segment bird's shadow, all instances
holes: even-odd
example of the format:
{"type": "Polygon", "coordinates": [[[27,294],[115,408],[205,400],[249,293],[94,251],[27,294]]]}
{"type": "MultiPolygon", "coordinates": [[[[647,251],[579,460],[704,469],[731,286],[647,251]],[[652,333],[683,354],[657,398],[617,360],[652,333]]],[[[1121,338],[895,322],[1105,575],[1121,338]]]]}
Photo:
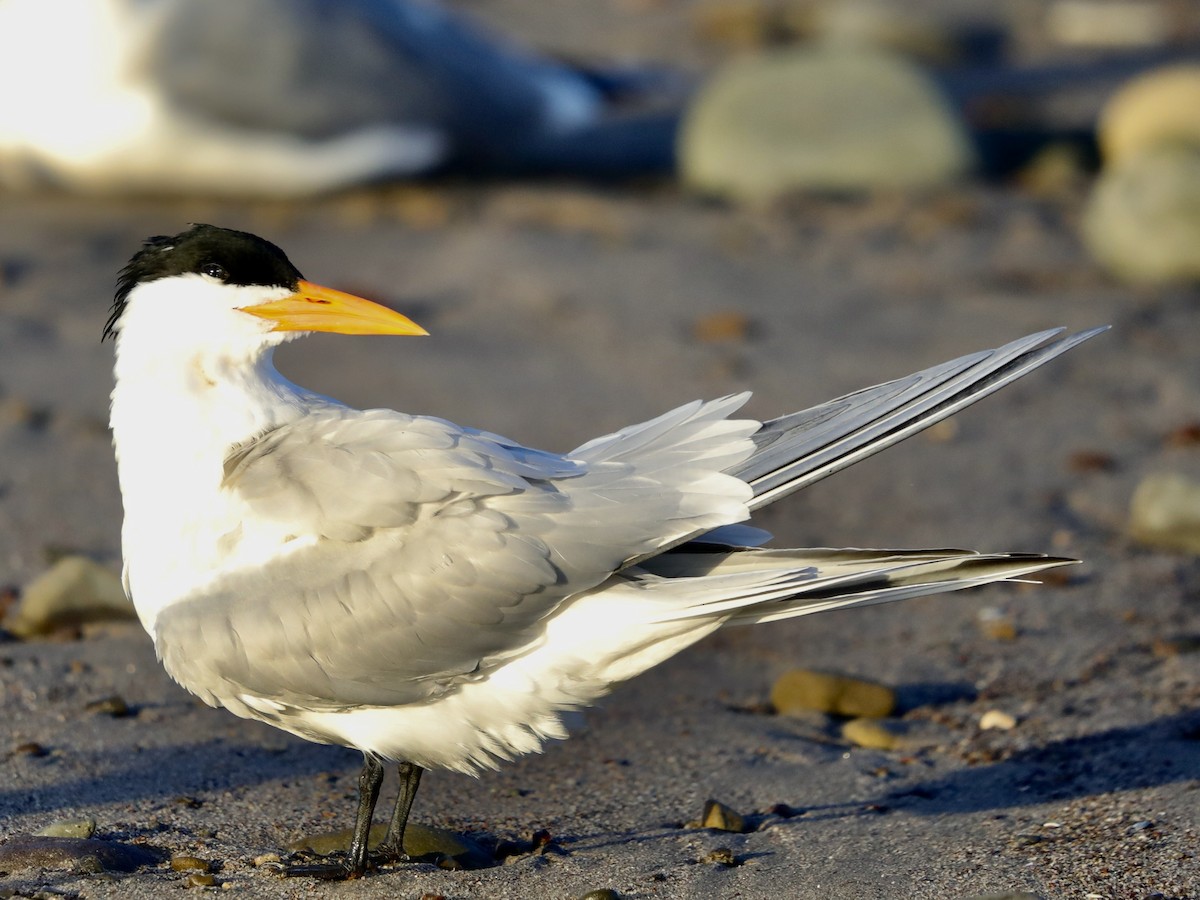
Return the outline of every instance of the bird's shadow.
{"type": "Polygon", "coordinates": [[[1026,748],[999,762],[973,765],[928,780],[906,783],[903,787],[884,792],[865,802],[809,807],[807,818],[839,818],[849,814],[899,808],[918,815],[938,815],[996,811],[1178,783],[1187,783],[1200,779],[1200,710],[1192,710],[1133,726],[1115,728],[1026,748]]]}
{"type": "MultiPolygon", "coordinates": [[[[880,811],[902,809],[915,815],[941,815],[1003,810],[1118,792],[1200,780],[1200,710],[1193,710],[1134,726],[1116,728],[1027,748],[999,762],[969,766],[923,781],[909,782],[865,800],[815,806],[793,797],[793,808],[804,813],[802,821],[878,815],[880,811]]],[[[0,815],[7,819],[32,813],[157,798],[171,804],[182,795],[203,794],[278,780],[284,772],[289,782],[331,771],[354,771],[359,759],[357,752],[296,741],[277,748],[220,739],[145,749],[117,767],[106,767],[94,777],[76,778],[41,788],[0,790],[0,815]]],[[[586,846],[605,839],[604,833],[559,836],[586,846]]],[[[641,837],[654,841],[667,836],[659,828],[641,837]]],[[[620,841],[638,840],[625,833],[620,841]]]]}
{"type": "MultiPolygon", "coordinates": [[[[281,780],[298,781],[325,772],[357,771],[362,755],[344,748],[318,745],[295,740],[278,747],[267,747],[249,742],[215,738],[197,742],[141,748],[118,765],[99,765],[94,776],[74,778],[38,788],[13,788],[0,790],[0,821],[18,815],[157,798],[169,804],[178,799],[281,780]]],[[[52,756],[42,760],[30,760],[30,764],[54,766],[58,764],[52,756]]]]}

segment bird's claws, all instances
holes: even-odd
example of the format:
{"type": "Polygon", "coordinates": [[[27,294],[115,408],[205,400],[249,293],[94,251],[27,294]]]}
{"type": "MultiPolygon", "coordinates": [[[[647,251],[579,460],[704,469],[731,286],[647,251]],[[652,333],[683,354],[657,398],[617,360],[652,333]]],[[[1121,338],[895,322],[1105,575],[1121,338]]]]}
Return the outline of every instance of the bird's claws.
{"type": "Polygon", "coordinates": [[[398,863],[408,863],[415,860],[400,848],[388,845],[380,845],[375,850],[370,853],[370,859],[373,864],[377,866],[398,863]]]}
{"type": "Polygon", "coordinates": [[[361,870],[356,870],[347,854],[339,852],[323,856],[306,853],[293,854],[287,862],[271,863],[264,867],[273,874],[286,878],[301,877],[313,878],[318,880],[335,881],[353,880],[365,875],[366,867],[361,870]]]}
{"type": "Polygon", "coordinates": [[[387,865],[412,862],[413,858],[401,850],[390,847],[381,846],[369,853],[365,867],[358,872],[345,852],[336,852],[322,857],[304,852],[293,854],[288,862],[272,862],[263,866],[264,870],[280,877],[306,877],[330,881],[353,880],[364,876],[367,872],[387,865]]]}

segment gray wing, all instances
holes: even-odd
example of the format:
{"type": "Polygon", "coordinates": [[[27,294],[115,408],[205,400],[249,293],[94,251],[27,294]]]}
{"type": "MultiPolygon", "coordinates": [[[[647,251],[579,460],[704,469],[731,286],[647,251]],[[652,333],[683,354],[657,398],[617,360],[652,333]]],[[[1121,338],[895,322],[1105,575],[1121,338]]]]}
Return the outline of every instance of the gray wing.
{"type": "Polygon", "coordinates": [[[244,693],[304,706],[405,703],[429,698],[527,648],[539,634],[539,625],[565,598],[600,584],[629,559],[655,552],[653,548],[745,517],[750,491],[744,482],[720,472],[749,455],[756,422],[725,419],[745,397],[689,406],[595,442],[571,458],[544,453],[441,421],[385,411],[324,410],[274,431],[234,453],[226,463],[225,487],[245,502],[256,519],[289,524],[299,548],[259,565],[225,573],[204,596],[173,605],[159,615],[156,638],[167,669],[183,683],[211,685],[210,699],[244,693]],[[205,647],[205,653],[184,657],[182,646],[205,647]]]}
{"type": "Polygon", "coordinates": [[[423,0],[170,0],[156,13],[160,17],[146,54],[147,73],[174,101],[204,116],[237,126],[281,131],[318,140],[381,124],[415,124],[442,129],[464,143],[504,144],[591,111],[596,95],[583,79],[565,68],[525,53],[460,17],[423,0]]]}

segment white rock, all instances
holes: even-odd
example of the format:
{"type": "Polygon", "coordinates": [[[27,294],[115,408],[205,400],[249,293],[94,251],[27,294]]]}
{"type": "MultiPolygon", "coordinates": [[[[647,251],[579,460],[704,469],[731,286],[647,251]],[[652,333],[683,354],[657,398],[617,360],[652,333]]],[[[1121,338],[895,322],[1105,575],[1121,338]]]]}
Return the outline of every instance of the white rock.
{"type": "Polygon", "coordinates": [[[1016,726],[1017,722],[1016,718],[1012,715],[1006,712],[995,709],[991,709],[986,712],[980,717],[979,726],[982,730],[1011,730],[1016,726]]]}

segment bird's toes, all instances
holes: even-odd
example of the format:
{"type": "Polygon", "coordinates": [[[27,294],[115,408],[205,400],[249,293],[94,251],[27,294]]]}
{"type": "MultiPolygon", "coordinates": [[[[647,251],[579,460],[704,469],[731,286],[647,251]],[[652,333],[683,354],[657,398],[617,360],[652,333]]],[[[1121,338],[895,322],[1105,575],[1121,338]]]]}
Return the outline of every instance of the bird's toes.
{"type": "Polygon", "coordinates": [[[365,869],[356,869],[347,854],[331,854],[327,856],[314,857],[306,855],[293,857],[286,862],[268,864],[268,869],[281,877],[304,877],[330,881],[343,881],[360,877],[365,873],[365,869]]]}
{"type": "Polygon", "coordinates": [[[375,865],[383,865],[413,862],[412,858],[399,847],[385,843],[376,847],[370,854],[371,863],[375,865]]]}

